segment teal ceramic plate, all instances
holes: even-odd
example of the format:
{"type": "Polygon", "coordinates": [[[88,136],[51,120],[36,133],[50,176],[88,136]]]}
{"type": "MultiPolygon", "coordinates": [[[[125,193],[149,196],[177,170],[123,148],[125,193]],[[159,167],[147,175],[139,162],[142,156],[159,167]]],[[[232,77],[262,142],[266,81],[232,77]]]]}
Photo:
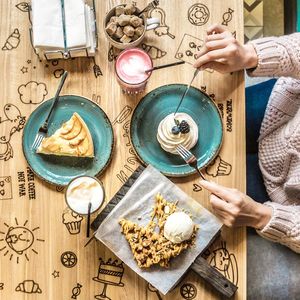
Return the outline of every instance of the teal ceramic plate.
{"type": "Polygon", "coordinates": [[[38,129],[45,120],[51,106],[53,99],[48,100],[41,104],[30,116],[25,126],[23,133],[23,152],[28,163],[36,175],[37,175],[49,183],[61,186],[66,186],[70,180],[79,175],[88,175],[92,176],[99,175],[106,167],[110,161],[112,153],[114,141],[112,126],[107,116],[100,107],[88,99],[79,96],[67,95],[60,97],[58,105],[51,118],[48,135],[53,134],[56,130],[76,112],[81,116],[87,125],[91,133],[93,139],[95,156],[94,158],[84,158],[56,156],[36,154],[32,147],[38,129]]]}
{"type": "MultiPolygon", "coordinates": [[[[178,84],[173,84],[160,87],[150,92],[139,102],[133,114],[131,121],[131,140],[136,153],[141,161],[145,164],[150,164],[167,176],[178,177],[185,176],[195,173],[195,170],[186,164],[178,155],[174,155],[164,151],[160,146],[156,138],[158,126],[161,120],[171,113],[174,113],[182,95],[185,91],[186,85],[178,84]]],[[[198,166],[200,169],[205,167],[215,158],[219,151],[222,143],[223,133],[223,127],[221,117],[217,107],[210,97],[198,89],[191,87],[178,112],[184,112],[190,115],[198,125],[199,133],[198,143],[190,150],[198,159],[198,166]]]]}

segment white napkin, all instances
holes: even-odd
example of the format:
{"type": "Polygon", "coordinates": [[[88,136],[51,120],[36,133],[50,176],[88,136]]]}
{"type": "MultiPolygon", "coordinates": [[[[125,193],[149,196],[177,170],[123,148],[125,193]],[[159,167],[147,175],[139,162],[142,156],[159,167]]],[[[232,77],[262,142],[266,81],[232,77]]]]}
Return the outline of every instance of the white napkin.
{"type": "MultiPolygon", "coordinates": [[[[61,6],[61,0],[32,0],[32,17],[33,39],[33,44],[35,48],[58,49],[64,49],[64,43],[63,26],[61,6]]],[[[86,47],[87,43],[86,23],[85,12],[85,5],[83,0],[64,0],[65,12],[66,40],[68,48],[77,47],[86,47]]]]}

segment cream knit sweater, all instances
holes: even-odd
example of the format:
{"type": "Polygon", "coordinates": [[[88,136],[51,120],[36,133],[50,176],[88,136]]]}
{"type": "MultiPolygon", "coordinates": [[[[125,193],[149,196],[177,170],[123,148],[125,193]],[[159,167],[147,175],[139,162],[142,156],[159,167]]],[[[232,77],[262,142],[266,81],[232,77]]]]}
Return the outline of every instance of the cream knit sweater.
{"type": "Polygon", "coordinates": [[[261,76],[280,77],[274,87],[270,97],[260,131],[259,144],[259,163],[263,176],[265,185],[269,196],[272,201],[264,203],[273,208],[273,214],[271,220],[262,230],[258,231],[260,235],[270,240],[286,245],[296,252],[300,253],[300,33],[296,33],[291,35],[277,38],[264,38],[250,42],[256,50],[258,57],[258,66],[253,70],[248,70],[249,76],[261,76]]]}

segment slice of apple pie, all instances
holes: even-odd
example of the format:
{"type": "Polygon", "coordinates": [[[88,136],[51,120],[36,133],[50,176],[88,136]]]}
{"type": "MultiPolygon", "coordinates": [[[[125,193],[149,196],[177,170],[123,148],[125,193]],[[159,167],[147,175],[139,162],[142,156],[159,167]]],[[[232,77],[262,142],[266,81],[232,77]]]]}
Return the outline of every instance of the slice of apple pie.
{"type": "Polygon", "coordinates": [[[144,268],[148,268],[154,264],[158,264],[163,267],[168,267],[170,259],[179,255],[184,250],[190,247],[195,243],[197,228],[195,225],[193,231],[191,238],[180,243],[173,243],[164,237],[163,230],[167,217],[176,211],[177,207],[175,203],[167,202],[159,193],[156,197],[156,202],[151,216],[151,220],[147,226],[143,227],[138,225],[138,224],[125,219],[120,220],[119,223],[121,226],[121,231],[125,236],[131,248],[134,257],[139,267],[144,268]],[[158,227],[158,232],[156,232],[156,227],[158,227]]]}
{"type": "Polygon", "coordinates": [[[44,138],[41,144],[37,149],[37,153],[40,153],[48,155],[66,156],[85,157],[94,157],[94,147],[92,137],[88,128],[86,124],[76,111],[71,118],[66,122],[58,129],[50,137],[44,138]]]}

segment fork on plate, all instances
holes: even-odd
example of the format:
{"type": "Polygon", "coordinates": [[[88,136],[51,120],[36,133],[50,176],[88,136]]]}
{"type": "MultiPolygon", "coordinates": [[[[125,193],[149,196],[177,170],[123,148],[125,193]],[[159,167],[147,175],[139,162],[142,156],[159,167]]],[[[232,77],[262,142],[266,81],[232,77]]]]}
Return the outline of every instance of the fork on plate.
{"type": "Polygon", "coordinates": [[[61,90],[63,86],[68,73],[69,72],[65,71],[62,76],[61,80],[55,95],[54,100],[48,115],[45,121],[41,127],[39,129],[34,141],[32,145],[32,148],[35,150],[39,147],[41,143],[46,136],[48,132],[48,123],[51,116],[56,106],[59,99],[59,95],[61,90]]]}
{"type": "Polygon", "coordinates": [[[186,163],[196,170],[203,180],[207,180],[203,174],[199,169],[197,165],[197,158],[187,149],[182,145],[180,143],[176,148],[177,153],[184,159],[186,163]]]}

